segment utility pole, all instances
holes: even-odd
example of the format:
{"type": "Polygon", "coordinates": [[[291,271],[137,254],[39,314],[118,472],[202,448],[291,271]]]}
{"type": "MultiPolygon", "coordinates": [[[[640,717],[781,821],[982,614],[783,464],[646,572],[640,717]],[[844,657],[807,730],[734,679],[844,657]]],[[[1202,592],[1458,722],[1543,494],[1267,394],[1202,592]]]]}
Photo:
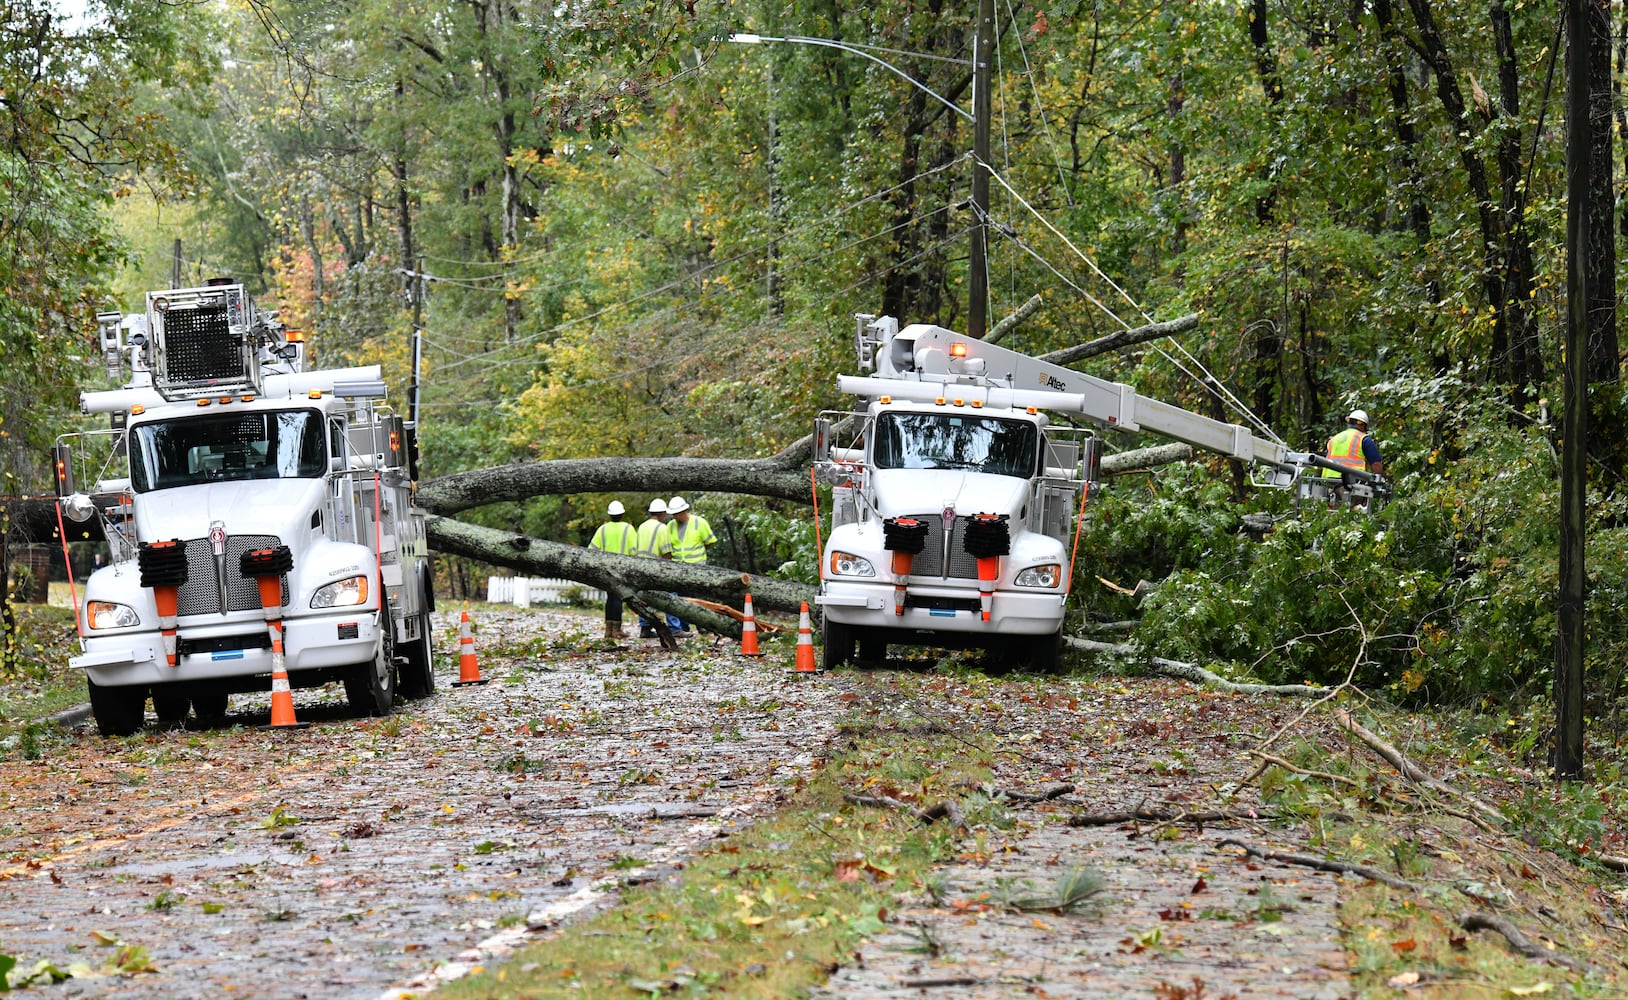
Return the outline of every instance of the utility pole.
{"type": "Polygon", "coordinates": [[[1585,547],[1586,529],[1586,498],[1588,285],[1586,257],[1589,245],[1588,203],[1591,183],[1588,0],[1566,0],[1567,135],[1567,321],[1565,337],[1558,606],[1558,626],[1555,646],[1554,693],[1557,714],[1552,756],[1557,780],[1576,780],[1583,777],[1584,735],[1584,662],[1586,587],[1585,547]]]}
{"type": "Polygon", "coordinates": [[[419,418],[420,372],[422,360],[422,305],[424,293],[423,274],[424,259],[421,254],[414,263],[414,269],[409,280],[412,309],[412,334],[410,346],[411,368],[408,393],[408,425],[416,427],[419,418]]]}
{"type": "Polygon", "coordinates": [[[171,287],[176,288],[182,287],[184,261],[181,238],[176,238],[173,243],[171,287]]]}
{"type": "Polygon", "coordinates": [[[990,154],[990,92],[992,53],[995,29],[993,0],[979,0],[973,48],[973,99],[974,159],[972,179],[971,209],[974,215],[969,256],[969,303],[967,336],[981,340],[987,332],[988,300],[987,247],[987,216],[989,204],[989,175],[986,167],[990,154]]]}

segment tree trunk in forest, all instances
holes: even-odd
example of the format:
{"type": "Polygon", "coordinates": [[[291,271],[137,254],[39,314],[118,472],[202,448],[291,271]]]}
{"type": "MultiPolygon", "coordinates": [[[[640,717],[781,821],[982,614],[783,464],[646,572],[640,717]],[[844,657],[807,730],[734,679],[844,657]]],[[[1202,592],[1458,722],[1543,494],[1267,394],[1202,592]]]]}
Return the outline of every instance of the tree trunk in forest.
{"type": "Polygon", "coordinates": [[[302,194],[300,199],[299,218],[300,231],[312,261],[313,315],[307,319],[314,328],[319,325],[325,293],[325,283],[324,260],[321,247],[315,231],[314,211],[308,194],[302,194]]]}
{"type": "Polygon", "coordinates": [[[1406,72],[1401,57],[1401,42],[1394,20],[1394,9],[1390,0],[1375,0],[1374,13],[1381,35],[1383,55],[1386,67],[1386,84],[1391,103],[1391,125],[1397,137],[1401,172],[1404,179],[1403,189],[1409,193],[1402,213],[1407,226],[1422,246],[1430,240],[1431,214],[1417,151],[1418,139],[1412,116],[1406,72]]]}
{"type": "Polygon", "coordinates": [[[1583,778],[1586,615],[1586,547],[1588,375],[1587,354],[1589,290],[1588,283],[1592,186],[1590,175],[1595,153],[1590,111],[1592,106],[1589,8],[1593,0],[1566,0],[1567,41],[1566,60],[1567,98],[1567,317],[1565,336],[1557,605],[1557,629],[1554,647],[1553,695],[1556,706],[1556,723],[1550,760],[1560,781],[1583,778]]]}
{"type": "MultiPolygon", "coordinates": [[[[1402,59],[1405,42],[1395,24],[1392,0],[1375,0],[1374,12],[1381,36],[1381,46],[1386,67],[1386,84],[1391,103],[1391,122],[1398,141],[1400,169],[1404,182],[1401,186],[1409,193],[1402,212],[1408,228],[1422,250],[1431,240],[1431,210],[1425,196],[1426,186],[1418,155],[1418,134],[1413,122],[1406,69],[1402,59]]],[[[1431,352],[1434,370],[1443,375],[1450,369],[1452,362],[1445,348],[1433,348],[1431,352]]],[[[1437,302],[1441,296],[1439,281],[1432,274],[1424,282],[1423,294],[1427,302],[1437,302]]]]}
{"type": "Polygon", "coordinates": [[[1500,175],[1504,273],[1502,301],[1498,302],[1498,319],[1506,329],[1509,350],[1507,376],[1512,388],[1510,401],[1518,412],[1534,400],[1542,387],[1544,367],[1536,319],[1528,307],[1533,293],[1533,259],[1530,236],[1525,224],[1526,193],[1522,159],[1523,130],[1520,117],[1518,64],[1511,21],[1511,0],[1490,0],[1489,17],[1493,26],[1498,69],[1500,114],[1504,127],[1498,132],[1497,157],[1500,175]]]}
{"type": "Polygon", "coordinates": [[[898,162],[897,185],[888,200],[893,209],[891,224],[896,234],[891,260],[899,263],[887,270],[882,286],[882,314],[900,317],[918,316],[917,295],[920,285],[920,271],[910,263],[918,256],[921,235],[916,225],[916,184],[920,169],[922,133],[926,126],[927,96],[918,88],[911,88],[906,105],[907,113],[903,145],[898,162]]]}
{"type": "MultiPolygon", "coordinates": [[[[1266,103],[1271,145],[1259,170],[1263,190],[1255,199],[1256,223],[1263,228],[1271,226],[1275,219],[1276,181],[1276,149],[1278,142],[1279,108],[1283,99],[1283,86],[1277,58],[1271,45],[1266,0],[1250,0],[1247,16],[1250,40],[1254,53],[1257,73],[1266,103]]],[[[1256,416],[1269,425],[1275,423],[1283,343],[1286,332],[1287,311],[1285,302],[1284,323],[1254,322],[1252,407],[1256,416]]],[[[1287,283],[1288,247],[1286,237],[1282,255],[1285,283],[1287,283]]]]}
{"type": "MultiPolygon", "coordinates": [[[[1255,58],[1257,74],[1268,109],[1269,124],[1275,125],[1283,94],[1282,82],[1277,60],[1271,45],[1267,16],[1267,0],[1251,0],[1247,12],[1249,35],[1255,58]]],[[[1273,223],[1275,214],[1275,156],[1269,156],[1260,169],[1264,190],[1256,199],[1256,222],[1264,227],[1273,223]]],[[[1275,128],[1273,134],[1273,146],[1277,145],[1275,128]]]]}
{"type": "MultiPolygon", "coordinates": [[[[1171,257],[1178,257],[1185,251],[1187,242],[1188,214],[1185,210],[1186,162],[1184,144],[1178,139],[1172,139],[1168,145],[1169,187],[1179,207],[1174,211],[1174,224],[1171,239],[1171,257]]],[[[1185,79],[1179,68],[1168,81],[1166,109],[1172,132],[1179,135],[1185,99],[1185,79]]],[[[1182,284],[1183,273],[1181,267],[1173,268],[1172,279],[1178,287],[1182,284]]],[[[1168,17],[1174,22],[1175,18],[1173,11],[1168,17]]]]}
{"type": "MultiPolygon", "coordinates": [[[[1524,204],[1519,188],[1519,135],[1514,138],[1516,155],[1507,161],[1516,170],[1516,186],[1502,209],[1493,202],[1486,168],[1476,147],[1485,128],[1473,122],[1453,62],[1428,0],[1407,0],[1418,30],[1415,47],[1435,76],[1437,96],[1446,113],[1456,140],[1457,152],[1477,208],[1482,244],[1480,275],[1483,299],[1494,311],[1493,334],[1485,370],[1493,377],[1514,385],[1516,395],[1526,391],[1518,387],[1534,360],[1541,372],[1541,357],[1525,358],[1530,345],[1525,338],[1535,337],[1535,328],[1523,311],[1523,321],[1513,330],[1509,321],[1506,276],[1514,266],[1530,284],[1530,250],[1526,250],[1524,260],[1513,265],[1505,257],[1512,244],[1506,242],[1505,224],[1509,205],[1517,199],[1524,204]],[[1523,354],[1519,363],[1514,359],[1517,349],[1523,354]],[[1512,337],[1522,340],[1518,347],[1512,337]]],[[[1493,18],[1499,56],[1501,88],[1510,91],[1501,98],[1505,108],[1518,100],[1512,85],[1502,82],[1514,75],[1514,61],[1501,55],[1511,45],[1501,36],[1507,33],[1508,13],[1500,14],[1501,0],[1494,0],[1493,18]]],[[[1492,120],[1493,108],[1478,86],[1475,91],[1478,112],[1484,125],[1492,120]]],[[[1523,229],[1516,248],[1527,243],[1523,229]]],[[[1501,166],[1505,162],[1502,144],[1499,149],[1501,166]]],[[[1520,133],[1517,124],[1511,130],[1520,133]]]]}
{"type": "MultiPolygon", "coordinates": [[[[1616,239],[1613,122],[1612,30],[1609,7],[1599,0],[1589,3],[1589,80],[1591,144],[1588,238],[1586,273],[1588,304],[1587,373],[1590,386],[1616,387],[1620,382],[1619,341],[1616,319],[1616,239]]],[[[1598,468],[1621,469],[1628,456],[1628,427],[1613,391],[1591,392],[1588,419],[1588,453],[1598,468]]]]}

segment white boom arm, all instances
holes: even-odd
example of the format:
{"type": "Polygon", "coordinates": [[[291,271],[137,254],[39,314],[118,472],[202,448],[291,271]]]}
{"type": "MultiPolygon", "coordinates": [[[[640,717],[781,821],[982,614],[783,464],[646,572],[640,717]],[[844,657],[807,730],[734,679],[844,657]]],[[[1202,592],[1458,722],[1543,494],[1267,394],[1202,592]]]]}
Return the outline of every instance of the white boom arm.
{"type": "Polygon", "coordinates": [[[885,396],[920,401],[953,398],[990,406],[1036,407],[1082,416],[1106,428],[1156,433],[1230,458],[1271,467],[1283,479],[1273,485],[1289,486],[1297,471],[1312,465],[1307,454],[1292,452],[1281,443],[1256,436],[1249,428],[1209,418],[1139,394],[1133,387],[1095,377],[931,325],[917,324],[898,330],[895,321],[886,317],[871,323],[867,317],[860,323],[861,358],[873,357],[877,372],[869,377],[839,376],[839,391],[867,397],[885,396]],[[865,336],[867,332],[881,335],[873,341],[865,336]]]}

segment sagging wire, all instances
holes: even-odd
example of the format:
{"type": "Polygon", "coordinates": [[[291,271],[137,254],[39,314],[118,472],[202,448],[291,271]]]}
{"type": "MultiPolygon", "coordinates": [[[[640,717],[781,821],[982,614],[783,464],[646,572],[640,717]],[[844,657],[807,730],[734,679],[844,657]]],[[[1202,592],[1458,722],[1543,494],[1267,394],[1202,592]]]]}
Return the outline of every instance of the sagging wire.
{"type": "MultiPolygon", "coordinates": [[[[1156,343],[1152,348],[1184,374],[1198,382],[1219,399],[1231,406],[1253,427],[1281,446],[1286,443],[1208,370],[1206,366],[1174,338],[1165,338],[1170,340],[1183,357],[1203,375],[1197,376],[1156,343]]],[[[997,183],[1070,250],[1098,277],[1116,292],[1150,324],[1155,321],[1122,287],[1107,276],[1085,253],[1026,200],[1002,176],[986,163],[979,161],[997,183]]],[[[1068,284],[1083,294],[1125,329],[1132,329],[1129,324],[1094,297],[1084,293],[1073,281],[1068,284]]],[[[1018,244],[1065,281],[1060,271],[1019,240],[1018,244]]]]}

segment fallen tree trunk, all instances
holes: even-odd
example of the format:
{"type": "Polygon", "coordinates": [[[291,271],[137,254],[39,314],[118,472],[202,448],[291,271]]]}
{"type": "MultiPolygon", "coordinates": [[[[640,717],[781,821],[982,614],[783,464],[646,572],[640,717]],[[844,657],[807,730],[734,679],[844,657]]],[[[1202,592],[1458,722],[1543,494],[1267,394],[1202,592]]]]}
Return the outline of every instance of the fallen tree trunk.
{"type": "Polygon", "coordinates": [[[675,592],[733,604],[750,591],[755,607],[797,613],[803,602],[814,603],[815,587],[748,575],[728,568],[610,554],[469,524],[449,518],[433,516],[427,522],[429,542],[436,551],[463,556],[533,574],[566,578],[630,597],[716,633],[738,637],[741,625],[731,618],[675,596],[675,592]]]}
{"type": "Polygon", "coordinates": [[[1197,327],[1201,318],[1196,314],[1189,314],[1168,321],[1122,331],[1087,342],[1040,356],[1040,360],[1056,364],[1063,365],[1185,331],[1197,327]]]}
{"type": "Polygon", "coordinates": [[[985,342],[993,344],[998,343],[1012,330],[1040,308],[1043,303],[1042,297],[1036,293],[1011,314],[997,322],[984,338],[985,342]]]}
{"type": "Polygon", "coordinates": [[[811,485],[806,465],[794,465],[777,458],[750,460],[687,458],[595,458],[522,463],[471,470],[426,481],[418,490],[418,504],[434,514],[451,515],[491,503],[525,500],[539,496],[614,491],[671,494],[684,491],[734,493],[773,497],[808,504],[811,485]]]}
{"type": "Polygon", "coordinates": [[[1159,675],[1188,680],[1227,691],[1248,694],[1267,694],[1294,697],[1323,697],[1330,693],[1328,688],[1298,685],[1273,685],[1230,681],[1194,663],[1144,656],[1131,645],[1094,641],[1069,636],[1064,639],[1070,647],[1084,651],[1101,653],[1133,659],[1159,675]]]}
{"type": "Polygon", "coordinates": [[[1121,475],[1144,471],[1156,466],[1170,464],[1191,459],[1194,453],[1191,446],[1184,444],[1169,444],[1148,447],[1104,456],[1101,464],[1102,472],[1107,475],[1121,475]]]}

